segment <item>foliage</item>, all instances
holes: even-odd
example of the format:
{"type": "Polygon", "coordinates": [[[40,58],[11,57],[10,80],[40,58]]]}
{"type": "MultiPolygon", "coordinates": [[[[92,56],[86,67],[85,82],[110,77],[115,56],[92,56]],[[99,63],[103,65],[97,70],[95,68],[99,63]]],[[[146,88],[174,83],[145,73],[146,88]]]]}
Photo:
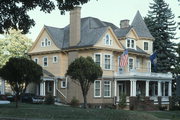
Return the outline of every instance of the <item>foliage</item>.
{"type": "Polygon", "coordinates": [[[177,55],[174,67],[175,67],[173,73],[177,74],[176,75],[176,76],[180,75],[180,41],[177,45],[177,49],[176,47],[175,50],[177,54],[177,55]]]}
{"type": "Polygon", "coordinates": [[[75,97],[73,97],[70,103],[71,106],[74,107],[78,107],[79,105],[79,100],[75,97]]]}
{"type": "Polygon", "coordinates": [[[91,57],[83,58],[85,57],[81,57],[76,59],[69,65],[66,75],[68,75],[74,80],[79,82],[80,84],[84,99],[84,108],[87,108],[87,99],[86,97],[90,86],[97,78],[102,76],[102,70],[100,66],[95,63],[91,57]]]}
{"type": "Polygon", "coordinates": [[[126,95],[124,94],[122,94],[118,97],[120,98],[119,101],[119,106],[122,110],[125,106],[126,108],[126,95]]]}
{"type": "Polygon", "coordinates": [[[55,101],[54,98],[51,94],[47,94],[49,95],[46,95],[45,100],[45,104],[50,104],[48,105],[53,104],[54,104],[55,101]]]}
{"type": "MultiPolygon", "coordinates": [[[[42,71],[42,67],[37,64],[33,61],[23,57],[21,58],[10,58],[8,62],[0,69],[0,76],[4,79],[10,84],[11,88],[15,94],[16,96],[16,102],[18,102],[19,96],[22,93],[24,93],[28,85],[33,82],[36,83],[42,82],[41,81],[42,71]]],[[[16,108],[18,104],[19,103],[17,103],[16,108]]]]}
{"type": "MultiPolygon", "coordinates": [[[[175,59],[174,58],[176,57],[174,53],[174,47],[175,45],[172,41],[171,43],[171,39],[174,39],[176,27],[175,26],[176,23],[174,21],[174,15],[169,7],[169,5],[163,0],[152,0],[155,2],[151,3],[150,4],[150,9],[148,13],[148,15],[145,19],[145,21],[151,33],[155,39],[153,46],[154,51],[158,52],[157,53],[157,72],[171,72],[172,70],[171,68],[174,64],[175,59]]],[[[153,68],[152,71],[154,71],[153,68]]]]}
{"type": "Polygon", "coordinates": [[[2,39],[0,39],[0,68],[8,61],[10,57],[20,57],[22,56],[28,58],[28,57],[27,53],[30,48],[32,45],[32,40],[28,39],[25,35],[22,35],[20,30],[17,30],[17,31],[13,29],[10,29],[8,34],[4,34],[4,38],[2,39]]]}
{"type": "Polygon", "coordinates": [[[67,11],[71,10],[74,6],[87,3],[90,0],[55,0],[57,1],[51,0],[1,0],[0,5],[0,11],[1,15],[0,22],[0,33],[7,32],[10,27],[13,27],[14,29],[18,29],[22,30],[22,33],[28,33],[30,28],[35,25],[35,21],[29,17],[28,12],[31,10],[33,10],[38,7],[40,8],[40,11],[42,11],[46,13],[50,13],[54,8],[55,10],[55,4],[57,4],[57,6],[60,10],[62,14],[66,11],[67,11]]]}

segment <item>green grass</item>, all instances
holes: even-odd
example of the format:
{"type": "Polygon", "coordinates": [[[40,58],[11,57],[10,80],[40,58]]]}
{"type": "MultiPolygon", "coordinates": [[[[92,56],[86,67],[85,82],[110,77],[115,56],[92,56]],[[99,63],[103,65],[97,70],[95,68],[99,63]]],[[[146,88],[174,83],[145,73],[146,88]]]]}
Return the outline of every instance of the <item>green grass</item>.
{"type": "Polygon", "coordinates": [[[113,110],[115,109],[90,109],[74,108],[66,106],[62,106],[38,104],[22,104],[22,102],[19,106],[19,108],[15,108],[15,104],[1,105],[0,106],[0,118],[5,117],[27,118],[37,119],[41,119],[60,120],[160,120],[156,117],[150,114],[155,114],[154,112],[147,113],[135,111],[113,110]]]}
{"type": "Polygon", "coordinates": [[[163,118],[173,120],[180,120],[180,111],[155,111],[157,112],[154,111],[150,112],[145,112],[151,114],[159,118],[163,118]]]}

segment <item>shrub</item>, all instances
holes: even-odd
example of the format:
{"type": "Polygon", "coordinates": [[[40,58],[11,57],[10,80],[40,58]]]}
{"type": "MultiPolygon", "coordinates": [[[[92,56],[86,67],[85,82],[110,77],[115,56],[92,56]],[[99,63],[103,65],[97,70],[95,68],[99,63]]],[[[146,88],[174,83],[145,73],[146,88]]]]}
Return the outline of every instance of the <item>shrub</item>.
{"type": "Polygon", "coordinates": [[[125,94],[121,94],[119,97],[119,106],[122,110],[125,106],[126,108],[126,95],[125,94]]]}
{"type": "Polygon", "coordinates": [[[54,104],[55,101],[53,96],[50,94],[48,94],[45,98],[45,104],[54,104]]]}
{"type": "Polygon", "coordinates": [[[70,103],[71,106],[74,107],[78,107],[79,105],[79,100],[75,98],[77,97],[73,97],[70,103]]]}

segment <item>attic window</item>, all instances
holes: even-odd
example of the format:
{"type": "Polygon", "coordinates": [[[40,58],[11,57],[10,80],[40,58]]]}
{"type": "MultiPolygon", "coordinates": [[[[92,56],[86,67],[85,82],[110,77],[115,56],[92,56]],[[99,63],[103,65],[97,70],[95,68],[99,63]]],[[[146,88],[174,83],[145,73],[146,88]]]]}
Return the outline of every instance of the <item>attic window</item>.
{"type": "Polygon", "coordinates": [[[127,38],[126,43],[126,48],[131,48],[135,49],[135,40],[130,38],[127,38]]]}
{"type": "Polygon", "coordinates": [[[44,38],[41,42],[41,47],[46,47],[51,45],[51,41],[49,40],[47,39],[49,38],[44,38]]]}
{"type": "Polygon", "coordinates": [[[106,34],[105,38],[104,39],[105,45],[112,45],[112,41],[109,34],[106,34]]]}

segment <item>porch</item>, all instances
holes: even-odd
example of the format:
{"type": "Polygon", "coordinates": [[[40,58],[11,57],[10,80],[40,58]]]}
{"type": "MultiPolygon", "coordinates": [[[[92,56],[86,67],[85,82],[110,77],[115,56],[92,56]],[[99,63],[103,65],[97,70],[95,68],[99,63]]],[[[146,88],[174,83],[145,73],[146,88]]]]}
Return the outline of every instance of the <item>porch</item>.
{"type": "Polygon", "coordinates": [[[161,97],[161,100],[162,104],[169,104],[169,96],[172,96],[172,74],[170,73],[165,74],[161,73],[156,73],[134,72],[127,72],[129,73],[118,74],[120,73],[115,73],[115,79],[114,84],[115,88],[114,89],[115,103],[117,104],[119,101],[121,95],[123,94],[127,95],[126,100],[128,106],[130,100],[129,99],[130,97],[134,97],[149,98],[149,99],[154,101],[154,104],[158,104],[158,97],[161,97]]]}

